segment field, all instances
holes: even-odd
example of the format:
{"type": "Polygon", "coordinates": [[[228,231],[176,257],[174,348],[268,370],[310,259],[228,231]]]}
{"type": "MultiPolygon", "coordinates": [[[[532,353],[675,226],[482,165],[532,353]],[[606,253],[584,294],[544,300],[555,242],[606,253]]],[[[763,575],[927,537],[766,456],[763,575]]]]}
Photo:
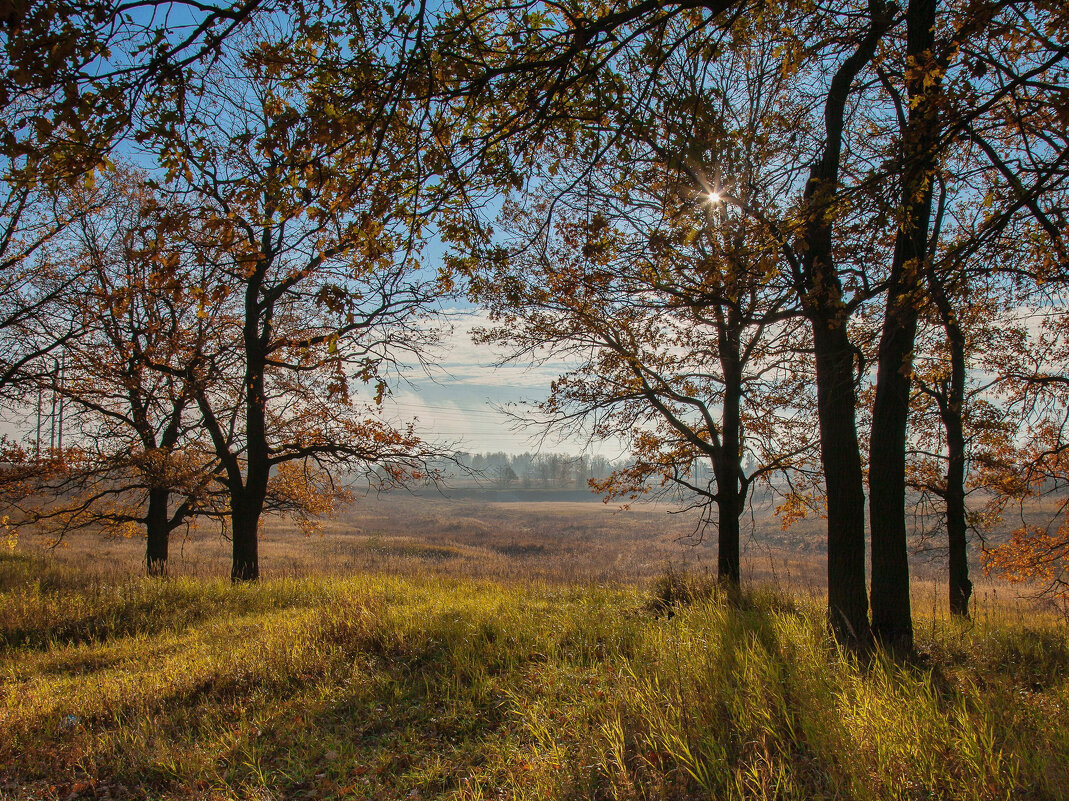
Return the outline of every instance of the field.
{"type": "Polygon", "coordinates": [[[262,549],[265,581],[233,588],[226,580],[226,545],[207,529],[175,547],[169,580],[139,579],[141,542],[80,539],[48,555],[28,540],[0,560],[0,798],[9,799],[639,799],[760,798],[805,799],[1063,799],[1069,796],[1069,650],[1064,623],[993,585],[981,587],[975,624],[955,624],[943,616],[938,583],[917,582],[919,660],[913,663],[857,662],[825,638],[820,600],[819,542],[797,543],[766,520],[748,539],[748,593],[725,599],[703,574],[715,552],[710,544],[683,545],[695,522],[650,506],[619,514],[599,504],[565,500],[539,503],[393,496],[369,499],[310,539],[280,524],[267,528],[262,549]]]}
{"type": "MultiPolygon", "coordinates": [[[[627,511],[583,491],[469,492],[470,497],[448,498],[429,490],[420,494],[396,493],[364,496],[337,518],[324,521],[322,530],[308,537],[292,524],[269,518],[261,539],[261,566],[265,576],[280,577],[347,574],[359,570],[386,570],[408,574],[425,571],[480,578],[562,581],[629,582],[647,580],[664,572],[667,564],[694,569],[716,568],[715,531],[705,538],[695,535],[699,521],[696,513],[670,514],[668,504],[637,504],[627,511]],[[516,500],[495,500],[502,494],[516,500]]],[[[747,578],[818,587],[823,579],[819,559],[822,547],[821,521],[807,521],[786,534],[769,514],[756,514],[749,535],[743,534],[747,578]]],[[[141,569],[143,542],[84,535],[71,538],[49,553],[54,560],[97,571],[135,573],[141,569]]],[[[185,537],[176,536],[171,548],[170,574],[205,578],[229,575],[230,544],[209,524],[185,537]]],[[[22,543],[28,551],[42,552],[32,535],[22,543]]]]}
{"type": "MultiPolygon", "coordinates": [[[[497,491],[464,489],[449,497],[435,492],[368,494],[336,518],[325,520],[320,531],[307,536],[294,524],[269,517],[260,542],[262,576],[273,578],[350,575],[355,572],[384,572],[394,575],[444,575],[509,582],[645,584],[671,570],[699,573],[716,572],[715,529],[701,536],[697,512],[674,513],[670,504],[638,503],[627,509],[604,503],[586,491],[497,491]]],[[[826,587],[824,520],[802,520],[784,532],[768,504],[757,504],[742,522],[743,581],[821,599],[826,587]]],[[[108,538],[90,534],[74,537],[50,549],[31,535],[23,538],[19,552],[45,556],[49,561],[108,577],[136,576],[143,568],[143,541],[108,538]]],[[[230,575],[230,544],[209,524],[172,540],[169,572],[174,577],[217,578],[230,575]]],[[[946,608],[944,565],[936,555],[913,560],[915,605],[930,616],[942,614],[946,608]]],[[[1026,618],[1036,606],[1005,583],[986,579],[974,563],[976,613],[982,617],[996,605],[1002,613],[1026,618]]],[[[1029,511],[1029,519],[1041,523],[1047,510],[1029,511]]]]}

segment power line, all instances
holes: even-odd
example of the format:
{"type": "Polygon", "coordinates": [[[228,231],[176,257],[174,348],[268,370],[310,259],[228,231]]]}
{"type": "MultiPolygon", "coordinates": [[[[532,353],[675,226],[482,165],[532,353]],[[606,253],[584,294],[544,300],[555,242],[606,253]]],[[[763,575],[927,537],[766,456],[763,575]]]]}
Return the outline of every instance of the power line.
{"type": "Polygon", "coordinates": [[[387,401],[383,404],[387,406],[405,407],[412,409],[424,409],[451,412],[461,412],[479,414],[486,414],[493,415],[506,413],[485,407],[481,408],[470,408],[451,405],[447,406],[442,406],[431,404],[416,403],[401,401],[387,401]]]}

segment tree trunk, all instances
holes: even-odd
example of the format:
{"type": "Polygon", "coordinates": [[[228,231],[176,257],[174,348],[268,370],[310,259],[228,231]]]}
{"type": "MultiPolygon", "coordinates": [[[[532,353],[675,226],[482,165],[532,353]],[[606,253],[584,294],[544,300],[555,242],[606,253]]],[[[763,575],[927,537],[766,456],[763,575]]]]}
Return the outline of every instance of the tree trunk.
{"type": "Polygon", "coordinates": [[[237,503],[232,500],[233,505],[231,521],[232,529],[232,572],[231,577],[233,582],[248,581],[255,581],[259,579],[258,558],[258,536],[259,514],[245,508],[246,503],[237,503]]]}
{"type": "Polygon", "coordinates": [[[840,64],[830,82],[824,108],[825,148],[811,168],[804,194],[805,209],[804,245],[799,272],[802,305],[813,327],[822,465],[825,476],[828,516],[828,582],[829,625],[838,640],[854,647],[867,648],[871,639],[865,577],[865,538],[864,485],[856,422],[856,392],[854,382],[854,353],[846,328],[850,313],[834,260],[833,233],[846,111],[856,77],[874,55],[880,40],[892,22],[892,7],[879,0],[868,0],[869,27],[852,54],[840,64]]]}
{"type": "Polygon", "coordinates": [[[940,409],[947,439],[948,459],[945,496],[949,554],[949,607],[952,615],[968,617],[972,590],[969,574],[967,547],[967,521],[965,504],[966,448],[963,421],[966,377],[965,338],[950,307],[946,293],[940,285],[933,293],[941,314],[951,353],[951,372],[946,399],[940,409]]]}
{"type": "Polygon", "coordinates": [[[969,576],[967,545],[967,526],[964,485],[965,477],[965,445],[960,418],[947,422],[948,458],[946,508],[949,554],[949,603],[951,615],[968,617],[972,586],[969,576]]]}
{"type": "Polygon", "coordinates": [[[873,631],[879,642],[898,652],[911,652],[913,644],[905,502],[905,453],[913,352],[917,323],[919,296],[928,256],[933,194],[932,180],[936,162],[936,141],[941,73],[934,55],[936,0],[910,0],[907,10],[906,74],[909,108],[902,144],[903,173],[901,193],[902,220],[897,234],[891,268],[885,317],[879,350],[876,393],[870,437],[870,520],[872,543],[871,603],[873,631]]]}
{"type": "Polygon", "coordinates": [[[742,373],[739,333],[742,325],[730,311],[726,320],[719,325],[719,349],[725,389],[722,416],[721,447],[714,468],[717,486],[718,526],[718,579],[737,588],[741,581],[740,546],[740,517],[745,493],[740,491],[742,470],[740,465],[742,373]]]}
{"type": "Polygon", "coordinates": [[[741,582],[739,505],[737,496],[733,498],[718,498],[718,580],[733,586],[739,586],[741,582]]]}
{"type": "Polygon", "coordinates": [[[828,590],[829,624],[840,641],[863,647],[868,644],[870,634],[865,576],[865,505],[862,468],[857,436],[854,350],[850,344],[843,324],[829,324],[814,320],[814,337],[822,466],[825,474],[828,517],[828,590]]]}
{"type": "Polygon", "coordinates": [[[913,644],[905,503],[905,452],[913,342],[916,328],[916,313],[902,307],[911,306],[911,299],[899,297],[889,297],[888,306],[899,306],[897,311],[888,311],[881,340],[870,442],[870,523],[872,547],[871,566],[871,599],[873,632],[877,640],[893,651],[909,653],[913,644]]]}
{"type": "Polygon", "coordinates": [[[254,581],[259,578],[258,559],[258,538],[259,526],[267,494],[267,479],[270,469],[266,456],[266,443],[260,448],[254,448],[250,436],[248,449],[249,459],[247,473],[244,486],[230,492],[232,509],[231,514],[233,557],[232,564],[232,581],[254,581]],[[263,458],[253,462],[253,453],[263,453],[263,458]]]}
{"type": "Polygon", "coordinates": [[[244,380],[245,388],[246,475],[243,485],[231,487],[233,550],[232,581],[252,581],[258,579],[258,538],[259,524],[266,497],[271,465],[266,423],[265,368],[268,361],[264,343],[270,340],[271,318],[269,311],[261,312],[259,295],[260,281],[251,281],[246,291],[243,336],[246,364],[244,380]]]}
{"type": "Polygon", "coordinates": [[[170,524],[168,513],[170,492],[167,488],[149,490],[147,511],[145,520],[147,537],[146,558],[147,576],[165,576],[167,567],[170,524]]]}

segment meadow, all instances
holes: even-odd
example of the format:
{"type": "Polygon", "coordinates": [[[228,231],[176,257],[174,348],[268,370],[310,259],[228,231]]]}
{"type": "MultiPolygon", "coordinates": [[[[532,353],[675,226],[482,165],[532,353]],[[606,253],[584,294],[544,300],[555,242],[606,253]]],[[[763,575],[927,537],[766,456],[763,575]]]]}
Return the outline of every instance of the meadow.
{"type": "Polygon", "coordinates": [[[308,539],[287,526],[271,526],[263,539],[264,581],[237,587],[226,581],[226,545],[207,529],[175,547],[170,579],[139,578],[139,541],[81,539],[49,554],[27,540],[0,560],[0,799],[721,799],[1063,799],[1069,796],[1069,641],[1060,618],[993,585],[981,586],[973,623],[948,620],[934,582],[917,581],[918,658],[905,664],[844,654],[825,636],[816,555],[809,559],[771,526],[750,536],[746,592],[726,598],[704,573],[713,546],[685,544],[694,522],[650,507],[619,514],[599,504],[370,499],[308,539]]]}
{"type": "MultiPolygon", "coordinates": [[[[699,572],[716,567],[715,530],[701,535],[697,512],[674,513],[668,503],[639,503],[626,510],[618,504],[606,504],[589,492],[479,492],[468,498],[460,492],[450,497],[428,488],[419,493],[395,492],[362,496],[336,517],[323,520],[320,530],[308,535],[292,522],[268,517],[259,541],[262,575],[276,578],[347,574],[366,570],[410,574],[430,570],[451,575],[506,580],[564,582],[645,582],[663,573],[667,566],[699,572]],[[492,500],[499,495],[509,496],[507,501],[492,500]]],[[[823,591],[823,520],[805,520],[785,532],[766,507],[756,508],[743,536],[744,578],[823,591]]],[[[22,538],[20,550],[47,556],[50,561],[123,577],[143,569],[144,541],[85,534],[70,537],[51,550],[31,534],[22,538]]],[[[202,523],[195,530],[172,534],[168,572],[173,576],[212,578],[230,575],[231,545],[211,523],[202,523]]]]}

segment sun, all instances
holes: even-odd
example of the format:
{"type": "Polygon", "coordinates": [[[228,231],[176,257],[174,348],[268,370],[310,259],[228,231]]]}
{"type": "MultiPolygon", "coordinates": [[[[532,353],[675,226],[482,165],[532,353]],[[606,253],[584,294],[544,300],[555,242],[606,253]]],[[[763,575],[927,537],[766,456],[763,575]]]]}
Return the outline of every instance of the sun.
{"type": "Polygon", "coordinates": [[[722,198],[721,193],[714,190],[706,193],[705,197],[706,201],[712,204],[717,204],[721,202],[722,198]]]}

